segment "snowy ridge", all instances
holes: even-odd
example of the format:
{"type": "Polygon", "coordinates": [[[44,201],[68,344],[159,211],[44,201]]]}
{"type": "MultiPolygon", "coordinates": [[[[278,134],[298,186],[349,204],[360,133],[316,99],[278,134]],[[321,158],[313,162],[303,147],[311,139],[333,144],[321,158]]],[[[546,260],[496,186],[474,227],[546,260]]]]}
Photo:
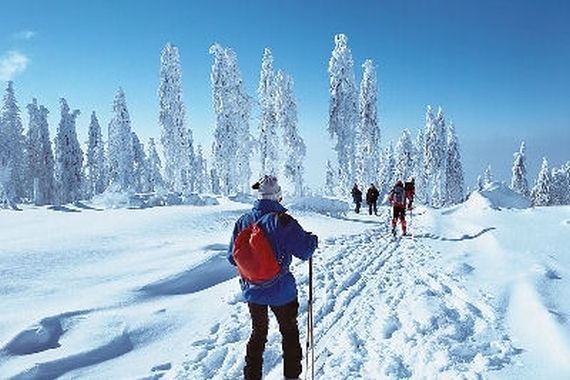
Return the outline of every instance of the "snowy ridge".
{"type": "MultiPolygon", "coordinates": [[[[319,235],[320,244],[314,258],[315,371],[317,378],[346,379],[498,378],[505,379],[536,378],[569,379],[570,369],[567,359],[570,348],[570,263],[565,236],[570,236],[570,206],[526,209],[485,207],[472,201],[447,209],[418,208],[408,220],[412,236],[393,238],[388,229],[388,208],[383,208],[381,216],[338,212],[335,204],[315,198],[292,208],[291,214],[307,229],[319,235]]],[[[247,307],[242,301],[235,270],[224,261],[227,244],[235,219],[251,205],[221,199],[218,206],[176,206],[134,210],[125,209],[97,210],[89,206],[62,213],[44,208],[30,208],[5,219],[1,214],[0,288],[5,309],[0,317],[0,374],[7,379],[162,379],[240,379],[250,324],[247,307]],[[46,228],[46,233],[36,235],[37,228],[46,228]]],[[[265,356],[265,380],[282,379],[280,334],[272,316],[265,356]]],[[[300,306],[299,323],[303,348],[306,331],[308,264],[296,260],[291,268],[298,282],[300,306]]]]}

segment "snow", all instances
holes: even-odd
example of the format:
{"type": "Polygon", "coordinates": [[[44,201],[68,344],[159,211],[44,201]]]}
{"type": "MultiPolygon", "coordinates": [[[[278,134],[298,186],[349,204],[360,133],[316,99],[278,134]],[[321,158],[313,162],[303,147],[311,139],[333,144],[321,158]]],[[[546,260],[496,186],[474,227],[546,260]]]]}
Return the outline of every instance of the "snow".
{"type": "MultiPolygon", "coordinates": [[[[528,378],[566,379],[570,377],[570,257],[567,241],[570,236],[570,206],[528,208],[498,184],[472,194],[465,203],[447,209],[416,208],[408,222],[412,236],[393,239],[388,232],[389,209],[385,208],[380,216],[353,213],[350,203],[332,198],[307,197],[285,203],[304,228],[319,235],[319,247],[314,256],[315,376],[320,379],[477,378],[521,379],[528,378]]],[[[235,270],[226,263],[224,256],[235,219],[252,205],[247,194],[233,199],[216,198],[214,202],[159,207],[106,209],[102,204],[68,205],[57,208],[26,206],[22,212],[0,210],[0,290],[3,308],[0,318],[0,373],[2,378],[117,379],[227,379],[240,378],[250,326],[247,306],[242,301],[235,270]]],[[[280,334],[272,316],[264,360],[264,379],[282,379],[280,334]]],[[[298,282],[300,307],[299,322],[303,349],[306,332],[308,270],[305,262],[294,261],[292,270],[298,282]]]]}

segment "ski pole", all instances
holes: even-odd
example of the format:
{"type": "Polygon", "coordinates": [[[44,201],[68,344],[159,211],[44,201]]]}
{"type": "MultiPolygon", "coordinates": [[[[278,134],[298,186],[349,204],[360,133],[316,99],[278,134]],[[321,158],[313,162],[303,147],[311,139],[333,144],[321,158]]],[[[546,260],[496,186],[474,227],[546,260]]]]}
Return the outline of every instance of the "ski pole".
{"type": "Polygon", "coordinates": [[[314,348],[313,325],[313,289],[312,256],[309,260],[309,287],[308,304],[307,327],[306,354],[306,372],[305,379],[309,378],[308,377],[309,363],[309,347],[311,350],[310,354],[311,358],[311,379],[314,379],[314,348]]]}

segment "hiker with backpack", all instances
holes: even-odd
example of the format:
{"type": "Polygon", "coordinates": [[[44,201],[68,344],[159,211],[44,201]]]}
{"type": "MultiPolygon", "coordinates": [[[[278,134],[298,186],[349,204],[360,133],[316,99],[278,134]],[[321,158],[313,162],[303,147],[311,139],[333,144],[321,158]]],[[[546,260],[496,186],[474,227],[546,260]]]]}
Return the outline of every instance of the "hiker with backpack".
{"type": "Polygon", "coordinates": [[[252,322],[252,331],[247,345],[244,372],[244,379],[249,380],[259,380],[262,376],[263,353],[267,339],[269,322],[268,317],[268,307],[276,317],[282,337],[282,346],[284,363],[283,370],[285,379],[297,379],[302,371],[302,356],[297,319],[299,305],[295,278],[289,270],[293,255],[302,260],[309,259],[319,243],[316,235],[305,231],[280,203],[282,199],[281,190],[276,177],[266,175],[252,186],[258,193],[258,199],[254,202],[253,209],[240,217],[235,224],[228,252],[228,259],[232,265],[236,265],[240,276],[240,284],[244,298],[247,302],[252,322]]]}
{"type": "Polygon", "coordinates": [[[407,198],[405,192],[404,185],[401,180],[398,180],[389,195],[389,201],[393,208],[392,223],[392,234],[396,237],[396,225],[399,218],[403,235],[406,236],[406,221],[405,217],[406,203],[407,198]]]}
{"type": "Polygon", "coordinates": [[[362,191],[359,189],[357,184],[355,183],[352,189],[351,193],[353,198],[353,202],[356,204],[355,211],[357,213],[359,213],[362,201],[362,191]]]}
{"type": "Polygon", "coordinates": [[[377,201],[379,196],[379,192],[373,183],[371,183],[366,195],[366,200],[369,207],[369,215],[372,215],[372,211],[374,211],[374,214],[377,215],[377,201]]]}

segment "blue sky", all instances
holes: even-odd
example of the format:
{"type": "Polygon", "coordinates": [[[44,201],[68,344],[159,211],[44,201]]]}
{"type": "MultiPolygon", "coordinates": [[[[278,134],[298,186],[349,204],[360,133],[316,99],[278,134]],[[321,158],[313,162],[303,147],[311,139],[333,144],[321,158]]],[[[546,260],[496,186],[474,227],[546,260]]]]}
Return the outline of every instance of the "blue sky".
{"type": "MultiPolygon", "coordinates": [[[[324,161],[334,156],[326,131],[329,99],[327,66],[336,33],[346,33],[354,57],[356,78],[360,80],[362,63],[369,57],[376,63],[379,82],[379,112],[383,146],[390,140],[395,141],[404,127],[414,131],[423,126],[425,105],[443,106],[448,118],[454,120],[461,144],[468,184],[490,163],[498,179],[508,180],[513,153],[522,139],[527,141],[529,172],[534,175],[540,165],[539,158],[545,154],[555,166],[570,159],[570,1],[441,0],[356,1],[259,1],[163,1],[133,0],[95,1],[29,0],[25,2],[3,0],[0,27],[0,81],[13,78],[22,110],[34,96],[51,110],[50,125],[54,132],[59,118],[58,98],[65,97],[72,108],[82,110],[77,126],[80,139],[85,140],[91,111],[96,110],[106,134],[113,96],[120,85],[125,91],[134,129],[145,143],[149,137],[159,137],[157,92],[160,50],[168,40],[180,48],[183,71],[184,94],[189,125],[197,141],[209,150],[214,124],[209,77],[211,61],[208,48],[215,41],[236,50],[249,94],[255,96],[262,52],[266,46],[272,49],[276,66],[293,75],[299,111],[299,125],[308,147],[307,173],[310,185],[321,185],[324,180],[324,161]]],[[[252,118],[251,130],[257,129],[257,120],[252,118]]]]}

